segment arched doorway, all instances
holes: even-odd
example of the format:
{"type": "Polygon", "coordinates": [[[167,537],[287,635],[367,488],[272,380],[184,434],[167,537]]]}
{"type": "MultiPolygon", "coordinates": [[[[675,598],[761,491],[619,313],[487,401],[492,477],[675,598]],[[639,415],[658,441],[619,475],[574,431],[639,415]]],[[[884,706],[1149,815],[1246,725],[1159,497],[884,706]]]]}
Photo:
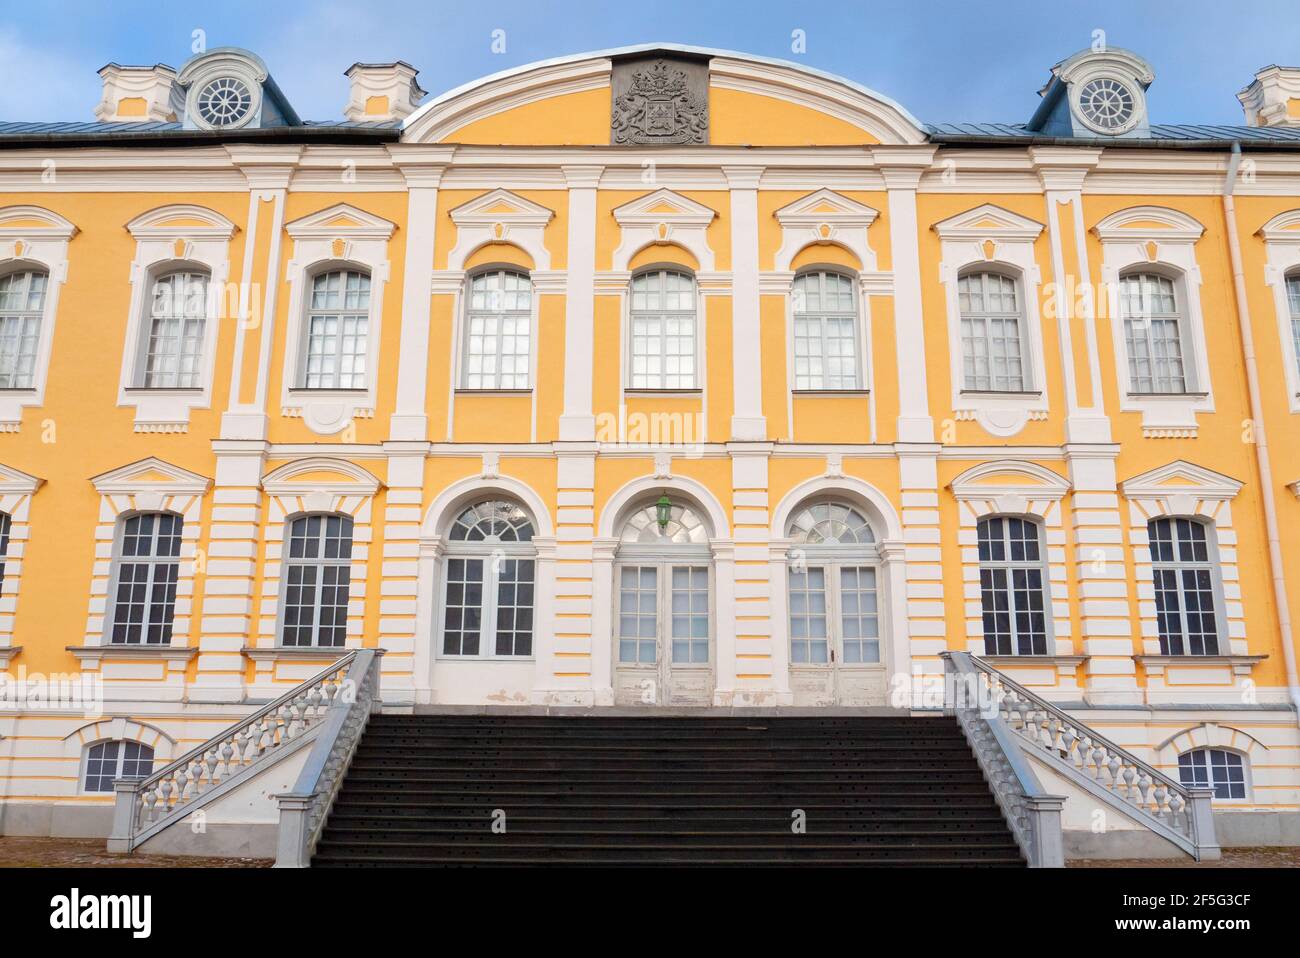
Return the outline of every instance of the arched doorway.
{"type": "Polygon", "coordinates": [[[793,509],[784,531],[790,547],[787,556],[787,597],[791,683],[795,704],[879,705],[884,703],[887,620],[884,579],[877,534],[865,513],[848,499],[830,496],[807,500],[793,509]]]}
{"type": "Polygon", "coordinates": [[[712,704],[716,662],[713,567],[708,526],[693,506],[662,495],[658,500],[638,503],[623,520],[619,528],[614,567],[613,652],[615,704],[623,705],[707,706],[712,704]]]}

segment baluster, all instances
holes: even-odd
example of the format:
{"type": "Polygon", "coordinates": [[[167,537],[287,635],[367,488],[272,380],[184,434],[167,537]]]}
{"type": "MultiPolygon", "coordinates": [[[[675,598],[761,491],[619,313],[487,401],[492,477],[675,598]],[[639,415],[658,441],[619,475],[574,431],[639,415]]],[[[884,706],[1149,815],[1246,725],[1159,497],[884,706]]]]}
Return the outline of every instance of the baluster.
{"type": "Polygon", "coordinates": [[[1162,820],[1165,819],[1167,812],[1167,804],[1168,790],[1164,784],[1160,782],[1154,792],[1155,806],[1155,817],[1162,820]]]}
{"type": "Polygon", "coordinates": [[[1114,790],[1120,785],[1120,771],[1122,767],[1122,762],[1114,750],[1110,751],[1111,756],[1108,768],[1111,778],[1110,788],[1114,790]]]}
{"type": "Polygon", "coordinates": [[[1170,824],[1175,830],[1185,834],[1190,832],[1184,813],[1186,803],[1181,794],[1175,791],[1170,794],[1169,802],[1170,810],[1170,824]]]}
{"type": "Polygon", "coordinates": [[[1137,772],[1134,765],[1130,764],[1126,766],[1124,773],[1125,784],[1121,793],[1125,799],[1136,804],[1135,798],[1136,794],[1135,784],[1137,777],[1137,772]]]}
{"type": "Polygon", "coordinates": [[[206,756],[207,780],[209,786],[216,784],[217,780],[216,775],[216,771],[218,763],[218,753],[215,747],[208,751],[206,756]]]}

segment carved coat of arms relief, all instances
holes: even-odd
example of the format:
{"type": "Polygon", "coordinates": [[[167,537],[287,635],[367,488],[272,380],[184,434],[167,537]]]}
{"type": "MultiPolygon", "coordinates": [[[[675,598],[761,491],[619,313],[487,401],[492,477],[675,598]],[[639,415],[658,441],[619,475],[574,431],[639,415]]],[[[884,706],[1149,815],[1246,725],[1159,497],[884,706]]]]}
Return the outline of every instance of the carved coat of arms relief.
{"type": "Polygon", "coordinates": [[[651,63],[625,69],[624,76],[615,75],[611,124],[611,143],[618,145],[648,145],[705,144],[708,138],[707,76],[693,76],[695,65],[678,65],[660,58],[651,63]]]}

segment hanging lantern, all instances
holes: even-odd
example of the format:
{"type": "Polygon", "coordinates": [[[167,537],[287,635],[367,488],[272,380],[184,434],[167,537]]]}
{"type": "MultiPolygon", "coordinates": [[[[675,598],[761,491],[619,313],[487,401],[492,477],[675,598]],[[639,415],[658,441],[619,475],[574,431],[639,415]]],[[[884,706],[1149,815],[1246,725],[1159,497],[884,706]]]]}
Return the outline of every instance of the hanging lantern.
{"type": "Polygon", "coordinates": [[[671,503],[666,494],[662,494],[656,503],[656,519],[661,530],[665,529],[671,517],[671,503]]]}

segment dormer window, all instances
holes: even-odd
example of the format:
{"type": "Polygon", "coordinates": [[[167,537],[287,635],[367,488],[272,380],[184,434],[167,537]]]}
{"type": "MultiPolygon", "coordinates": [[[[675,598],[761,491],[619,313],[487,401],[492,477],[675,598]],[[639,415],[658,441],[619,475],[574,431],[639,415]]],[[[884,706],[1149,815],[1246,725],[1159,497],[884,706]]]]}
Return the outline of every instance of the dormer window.
{"type": "Polygon", "coordinates": [[[1087,82],[1081,89],[1079,95],[1079,111],[1085,123],[1101,132],[1108,133],[1118,132],[1125,128],[1134,115],[1136,96],[1126,85],[1111,77],[1100,77],[1087,82]]]}
{"type": "Polygon", "coordinates": [[[204,122],[212,127],[224,127],[236,125],[247,117],[252,108],[253,98],[248,86],[238,78],[223,75],[204,85],[196,99],[196,107],[199,115],[204,122]]]}

